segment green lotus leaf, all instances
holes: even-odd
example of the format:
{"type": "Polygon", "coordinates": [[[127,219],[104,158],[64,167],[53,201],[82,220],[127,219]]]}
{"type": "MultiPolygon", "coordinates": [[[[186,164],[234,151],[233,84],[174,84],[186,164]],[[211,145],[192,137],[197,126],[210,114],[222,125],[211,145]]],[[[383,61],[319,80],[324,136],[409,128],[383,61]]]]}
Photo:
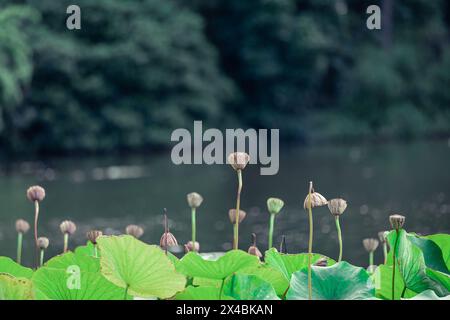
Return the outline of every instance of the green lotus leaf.
{"type": "Polygon", "coordinates": [[[225,282],[223,290],[224,295],[229,296],[237,300],[280,300],[271,284],[254,275],[236,274],[232,276],[225,282]]]}
{"type": "Polygon", "coordinates": [[[223,280],[206,278],[199,277],[195,277],[194,279],[193,277],[193,285],[196,286],[202,286],[211,287],[220,288],[223,280]]]}
{"type": "Polygon", "coordinates": [[[441,250],[443,257],[444,260],[448,269],[450,269],[450,235],[448,234],[433,234],[435,235],[430,235],[425,238],[427,238],[431,240],[438,245],[441,250]]]}
{"type": "Polygon", "coordinates": [[[18,278],[25,278],[29,279],[31,278],[33,274],[33,270],[29,268],[24,267],[7,257],[0,257],[0,273],[6,273],[18,278]]]}
{"type": "Polygon", "coordinates": [[[449,271],[443,258],[442,252],[439,246],[433,241],[426,238],[411,235],[407,235],[408,240],[409,240],[422,251],[424,258],[426,266],[434,270],[445,273],[449,274],[449,271]]]}
{"type": "Polygon", "coordinates": [[[450,295],[441,298],[436,295],[436,293],[432,290],[426,290],[412,298],[409,300],[450,300],[450,295]]]}
{"type": "Polygon", "coordinates": [[[450,276],[447,274],[428,268],[426,270],[426,274],[435,281],[439,282],[442,285],[450,292],[450,276]]]}
{"type": "Polygon", "coordinates": [[[226,254],[214,261],[206,260],[201,256],[194,252],[190,252],[181,259],[177,264],[177,271],[188,276],[196,278],[197,277],[221,280],[226,278],[241,269],[248,267],[256,266],[260,265],[259,258],[240,250],[233,250],[226,253],[226,254]]]}
{"type": "Polygon", "coordinates": [[[224,295],[220,295],[220,288],[214,287],[204,286],[200,287],[188,286],[185,290],[177,294],[176,297],[177,300],[233,300],[232,298],[224,295]]]}
{"type": "Polygon", "coordinates": [[[0,300],[30,300],[34,299],[33,288],[32,283],[29,279],[25,278],[17,278],[9,274],[0,274],[0,300]]]}
{"type": "MultiPolygon", "coordinates": [[[[343,261],[328,267],[322,267],[312,266],[312,298],[315,300],[358,300],[373,299],[375,294],[375,290],[368,274],[365,269],[355,266],[343,261]]],[[[308,299],[308,275],[307,270],[296,271],[292,276],[290,287],[286,297],[289,300],[299,300],[308,299]]]]}
{"type": "Polygon", "coordinates": [[[35,272],[32,279],[36,292],[36,299],[67,300],[117,300],[131,297],[125,295],[124,289],[117,286],[106,279],[100,272],[100,260],[78,252],[78,253],[68,252],[51,259],[42,267],[35,272]]]}
{"type": "MultiPolygon", "coordinates": [[[[443,285],[426,274],[427,264],[431,265],[435,265],[429,254],[427,254],[428,261],[426,260],[423,251],[415,243],[415,236],[408,236],[408,233],[402,229],[398,233],[396,256],[396,270],[403,279],[407,288],[415,292],[420,293],[429,289],[434,290],[438,296],[446,296],[450,293],[443,285]]],[[[396,231],[392,231],[387,235],[387,240],[391,249],[389,254],[388,265],[392,265],[394,248],[395,247],[396,231]]]]}
{"type": "Polygon", "coordinates": [[[86,245],[84,246],[79,246],[75,249],[75,253],[79,254],[83,254],[89,256],[97,258],[100,258],[100,254],[99,251],[92,242],[88,241],[86,245]]]}
{"type": "Polygon", "coordinates": [[[186,281],[185,277],[177,273],[174,266],[170,260],[158,246],[150,245],[144,243],[127,234],[122,236],[102,236],[97,239],[98,246],[101,253],[101,272],[108,280],[120,287],[125,288],[132,295],[143,297],[149,297],[154,296],[160,298],[168,298],[173,296],[184,289],[186,281]]]}
{"type": "MultiPolygon", "coordinates": [[[[291,279],[293,273],[299,271],[304,268],[308,268],[308,253],[294,254],[284,254],[280,253],[274,248],[273,248],[265,252],[265,261],[267,265],[279,271],[284,275],[285,279],[289,282],[291,279]]],[[[328,267],[336,263],[333,259],[327,257],[320,254],[313,254],[311,262],[313,264],[321,258],[326,258],[328,262],[328,267]]]]}
{"type": "MultiPolygon", "coordinates": [[[[373,281],[376,291],[376,296],[381,299],[392,300],[392,271],[393,267],[386,265],[381,265],[376,268],[374,273],[371,277],[373,281]]],[[[394,290],[394,300],[399,300],[402,294],[405,287],[402,277],[396,275],[395,279],[394,290]]],[[[418,294],[406,288],[404,294],[404,298],[409,298],[413,297],[418,294]]]]}
{"type": "MultiPolygon", "coordinates": [[[[267,265],[259,265],[261,266],[245,268],[237,272],[237,274],[254,275],[264,280],[273,286],[278,296],[282,296],[286,291],[289,285],[289,281],[285,277],[280,271],[267,265]]],[[[220,286],[220,281],[219,284],[220,286]]]]}
{"type": "Polygon", "coordinates": [[[219,259],[220,257],[224,256],[226,252],[208,252],[206,253],[199,253],[200,256],[202,256],[202,258],[206,260],[215,261],[219,259]]]}

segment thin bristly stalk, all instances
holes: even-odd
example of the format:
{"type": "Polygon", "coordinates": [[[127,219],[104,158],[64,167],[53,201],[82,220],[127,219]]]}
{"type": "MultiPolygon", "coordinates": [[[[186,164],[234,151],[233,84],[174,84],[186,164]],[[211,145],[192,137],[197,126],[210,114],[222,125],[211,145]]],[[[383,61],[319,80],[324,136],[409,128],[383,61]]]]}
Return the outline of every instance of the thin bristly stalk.
{"type": "Polygon", "coordinates": [[[193,208],[191,210],[192,229],[192,241],[193,251],[197,251],[195,250],[196,236],[196,210],[197,209],[193,208]]]}
{"type": "Polygon", "coordinates": [[[242,187],[242,170],[237,170],[238,180],[237,200],[236,201],[236,217],[234,231],[234,240],[233,247],[236,251],[238,249],[238,245],[239,223],[240,203],[240,198],[242,187]]]}
{"type": "Polygon", "coordinates": [[[339,246],[339,253],[338,262],[341,262],[342,258],[343,248],[342,236],[340,224],[339,220],[339,216],[336,216],[335,219],[338,236],[339,246]]]}
{"type": "Polygon", "coordinates": [[[312,201],[311,197],[312,191],[312,182],[310,182],[309,190],[308,195],[308,202],[309,224],[310,228],[309,232],[309,236],[308,255],[308,294],[309,300],[312,300],[312,251],[313,231],[313,227],[312,206],[312,201]]]}
{"type": "Polygon", "coordinates": [[[167,238],[168,228],[167,215],[165,212],[164,216],[165,222],[164,221],[165,229],[165,233],[166,235],[165,240],[165,253],[167,257],[168,253],[168,236],[167,238]]]}
{"type": "Polygon", "coordinates": [[[21,264],[22,250],[23,236],[22,232],[18,232],[17,249],[17,260],[16,260],[18,264],[21,264]]]}
{"type": "Polygon", "coordinates": [[[38,268],[38,262],[39,249],[38,244],[38,226],[39,208],[39,201],[35,200],[34,202],[35,206],[35,211],[34,228],[34,232],[35,248],[36,264],[38,268]]]}
{"type": "Polygon", "coordinates": [[[64,235],[64,247],[63,252],[66,253],[68,249],[68,245],[69,235],[70,234],[66,233],[64,235]]]}
{"type": "Polygon", "coordinates": [[[42,249],[40,251],[40,262],[39,266],[42,267],[44,259],[44,251],[46,250],[42,249]]]}
{"type": "Polygon", "coordinates": [[[395,270],[397,262],[396,261],[396,254],[398,239],[398,230],[396,230],[396,236],[393,253],[393,264],[392,281],[392,300],[395,300],[395,270]]]}
{"type": "Polygon", "coordinates": [[[372,251],[370,252],[369,253],[369,266],[375,265],[374,264],[374,252],[372,251]]]}
{"type": "Polygon", "coordinates": [[[275,214],[270,214],[269,232],[268,247],[268,249],[272,248],[273,240],[274,222],[275,218],[275,214]]]}

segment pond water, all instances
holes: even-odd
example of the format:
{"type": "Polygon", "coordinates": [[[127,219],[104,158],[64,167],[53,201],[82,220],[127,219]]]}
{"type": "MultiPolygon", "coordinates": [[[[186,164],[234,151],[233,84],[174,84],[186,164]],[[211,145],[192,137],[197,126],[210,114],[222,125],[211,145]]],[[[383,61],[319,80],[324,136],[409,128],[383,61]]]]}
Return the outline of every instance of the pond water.
{"type": "MultiPolygon", "coordinates": [[[[186,202],[186,194],[193,191],[201,193],[205,199],[197,214],[197,236],[203,252],[227,250],[231,248],[232,230],[227,211],[235,205],[237,178],[235,172],[227,165],[173,165],[169,153],[142,156],[57,159],[41,161],[2,163],[0,174],[0,254],[15,258],[16,240],[14,225],[16,219],[23,218],[31,223],[33,219],[33,205],[26,199],[25,192],[29,185],[39,184],[45,187],[48,195],[41,205],[39,233],[50,238],[49,257],[62,251],[63,239],[58,226],[63,219],[70,219],[77,223],[78,229],[70,244],[71,247],[85,243],[85,232],[92,228],[101,229],[107,234],[120,234],[128,224],[141,224],[145,230],[142,240],[149,243],[158,243],[163,230],[162,223],[163,207],[168,209],[171,229],[180,243],[188,242],[190,235],[190,211],[186,202]]],[[[240,226],[240,247],[246,250],[250,244],[250,233],[255,232],[258,237],[258,245],[261,251],[266,250],[269,215],[266,210],[266,199],[271,196],[282,198],[287,204],[276,220],[274,244],[278,246],[282,234],[286,235],[288,253],[307,251],[308,231],[307,213],[301,208],[307,192],[308,181],[313,180],[316,190],[328,198],[343,197],[348,201],[348,208],[341,218],[344,248],[344,259],[354,264],[368,266],[368,255],[363,249],[362,240],[367,237],[377,237],[377,232],[389,228],[388,216],[392,213],[402,213],[407,217],[405,229],[423,234],[445,232],[450,234],[450,141],[442,141],[352,146],[291,147],[280,152],[280,172],[274,176],[260,176],[258,165],[246,167],[243,178],[242,208],[247,211],[247,217],[240,226]]],[[[314,250],[336,259],[338,252],[337,237],[333,218],[325,206],[314,211],[314,250]]],[[[24,263],[30,265],[33,260],[33,238],[31,230],[24,238],[24,263]]],[[[382,261],[382,250],[378,249],[375,256],[377,264],[382,261]]]]}

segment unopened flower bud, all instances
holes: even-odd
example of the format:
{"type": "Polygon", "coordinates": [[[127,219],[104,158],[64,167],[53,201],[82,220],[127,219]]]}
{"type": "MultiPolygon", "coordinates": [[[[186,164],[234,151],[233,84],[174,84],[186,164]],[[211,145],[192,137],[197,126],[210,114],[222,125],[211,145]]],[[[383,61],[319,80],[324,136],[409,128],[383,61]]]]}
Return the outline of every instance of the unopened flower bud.
{"type": "Polygon", "coordinates": [[[29,230],[30,226],[28,222],[22,219],[18,219],[16,222],[15,227],[16,227],[16,231],[19,233],[25,234],[29,230]]]}
{"type": "Polygon", "coordinates": [[[187,200],[189,207],[193,208],[193,209],[197,208],[201,205],[203,201],[203,197],[199,194],[195,192],[194,192],[187,194],[187,200]]]}
{"type": "Polygon", "coordinates": [[[283,200],[282,200],[278,198],[269,198],[267,201],[267,207],[270,214],[278,214],[281,210],[283,208],[284,204],[283,200]]]}
{"type": "Polygon", "coordinates": [[[27,197],[30,201],[34,202],[37,201],[41,202],[45,197],[45,189],[39,186],[32,186],[28,188],[27,193],[27,197]]]}
{"type": "Polygon", "coordinates": [[[379,241],[376,239],[373,238],[363,239],[363,245],[366,251],[370,252],[374,252],[377,248],[379,244],[379,241]]]}
{"type": "Polygon", "coordinates": [[[323,267],[327,267],[328,263],[327,259],[323,257],[321,258],[319,258],[314,264],[314,266],[323,267]]]}
{"type": "Polygon", "coordinates": [[[168,249],[171,247],[179,246],[178,245],[178,243],[175,237],[172,233],[168,232],[164,232],[160,240],[160,247],[164,249],[168,249]]]}
{"type": "MultiPolygon", "coordinates": [[[[235,224],[236,220],[236,210],[234,209],[230,209],[229,212],[229,218],[232,224],[235,224]]],[[[239,223],[240,223],[244,220],[246,216],[246,212],[242,210],[239,210],[239,223]]]]}
{"type": "Polygon", "coordinates": [[[64,220],[60,225],[60,229],[63,234],[67,234],[72,235],[74,234],[77,228],[76,229],[76,224],[73,222],[68,220],[64,220]]]}
{"type": "Polygon", "coordinates": [[[243,170],[246,166],[248,163],[250,159],[250,157],[247,153],[243,152],[233,152],[235,153],[231,153],[228,157],[228,163],[236,170],[243,170]]]}
{"type": "Polygon", "coordinates": [[[328,207],[332,215],[337,216],[339,216],[346,210],[347,206],[347,202],[343,199],[338,199],[340,198],[336,199],[333,199],[329,201],[328,202],[328,207]]]}
{"type": "Polygon", "coordinates": [[[389,219],[391,226],[394,230],[398,230],[402,228],[405,222],[405,216],[400,215],[398,214],[394,214],[389,217],[389,219]]]}
{"type": "Polygon", "coordinates": [[[200,247],[199,242],[195,241],[195,248],[193,245],[192,241],[190,241],[184,245],[185,252],[187,253],[192,251],[199,252],[200,247]]]}
{"type": "Polygon", "coordinates": [[[102,231],[96,230],[91,230],[87,232],[86,236],[89,241],[95,245],[96,243],[97,245],[97,238],[103,235],[102,231]]]}
{"type": "Polygon", "coordinates": [[[44,250],[48,248],[49,244],[49,239],[45,237],[39,237],[37,240],[37,245],[40,249],[44,250]]]}
{"type": "Polygon", "coordinates": [[[130,235],[138,239],[143,235],[144,231],[142,227],[135,225],[132,224],[127,226],[125,232],[126,230],[126,234],[130,235]]]}

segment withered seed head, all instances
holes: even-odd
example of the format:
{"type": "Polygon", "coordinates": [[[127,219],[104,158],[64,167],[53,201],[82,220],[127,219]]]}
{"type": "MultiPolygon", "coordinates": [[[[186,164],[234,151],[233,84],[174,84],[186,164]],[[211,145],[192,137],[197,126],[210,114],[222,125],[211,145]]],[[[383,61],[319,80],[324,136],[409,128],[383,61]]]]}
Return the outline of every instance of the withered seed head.
{"type": "Polygon", "coordinates": [[[363,240],[363,245],[366,251],[370,252],[374,252],[377,248],[379,244],[379,241],[376,239],[372,238],[368,238],[363,240]]]}
{"type": "Polygon", "coordinates": [[[185,252],[187,253],[191,251],[195,251],[198,252],[200,251],[200,247],[199,242],[195,241],[195,248],[193,245],[192,241],[190,241],[184,245],[185,252]]]}
{"type": "Polygon", "coordinates": [[[267,207],[270,214],[277,214],[280,212],[284,205],[284,201],[278,198],[269,198],[267,201],[267,207]]]}
{"type": "MultiPolygon", "coordinates": [[[[229,214],[230,223],[235,224],[236,220],[236,209],[230,209],[228,214],[229,214]]],[[[239,210],[239,223],[240,223],[244,220],[246,216],[246,212],[242,210],[239,210]]]]}
{"type": "Polygon", "coordinates": [[[336,216],[340,216],[346,210],[347,206],[347,202],[343,199],[337,198],[339,199],[332,199],[328,201],[328,207],[332,215],[336,216]]]}
{"type": "Polygon", "coordinates": [[[314,263],[314,266],[325,267],[327,267],[328,263],[327,259],[323,257],[319,259],[314,263]]]}
{"type": "Polygon", "coordinates": [[[164,232],[160,240],[160,247],[164,249],[167,249],[171,247],[178,246],[178,243],[174,235],[170,232],[164,232]],[[166,246],[167,244],[167,248],[166,246]]]}
{"type": "Polygon", "coordinates": [[[378,238],[379,236],[380,243],[384,244],[385,243],[387,239],[386,239],[388,232],[386,231],[382,231],[378,233],[378,238]]]}
{"type": "Polygon", "coordinates": [[[144,234],[144,231],[142,227],[136,225],[130,224],[132,225],[128,225],[125,230],[126,232],[126,234],[130,235],[138,239],[144,234]]]}
{"type": "Polygon", "coordinates": [[[195,192],[194,192],[187,194],[187,201],[189,206],[194,209],[194,208],[198,208],[202,203],[203,201],[203,197],[199,194],[195,192]]]}
{"type": "Polygon", "coordinates": [[[389,219],[391,226],[394,230],[398,230],[402,228],[405,222],[406,217],[398,214],[394,214],[389,217],[389,219]]]}
{"type": "Polygon", "coordinates": [[[257,249],[256,242],[256,234],[254,233],[251,234],[252,240],[252,245],[249,247],[248,252],[251,255],[257,256],[259,258],[263,257],[262,256],[262,254],[258,248],[257,249]]]}
{"type": "Polygon", "coordinates": [[[96,243],[97,245],[97,238],[103,235],[102,231],[96,230],[91,230],[87,232],[86,236],[89,241],[95,245],[96,243]]]}
{"type": "Polygon", "coordinates": [[[40,249],[44,249],[44,250],[48,248],[49,244],[49,239],[45,237],[39,237],[37,240],[37,245],[40,249]]]}
{"type": "Polygon", "coordinates": [[[28,188],[27,193],[27,197],[30,201],[34,202],[37,201],[41,202],[45,197],[45,189],[40,186],[35,185],[37,186],[32,186],[28,188]]]}
{"type": "Polygon", "coordinates": [[[74,234],[77,228],[75,223],[69,220],[64,220],[60,225],[60,229],[63,234],[67,234],[72,235],[74,234]]]}
{"type": "Polygon", "coordinates": [[[324,197],[319,193],[314,191],[314,190],[312,187],[312,182],[310,182],[311,200],[309,198],[310,198],[310,194],[307,195],[304,201],[304,208],[306,211],[309,207],[309,202],[311,201],[311,208],[318,207],[326,205],[328,203],[325,197],[324,197]]]}
{"type": "Polygon", "coordinates": [[[228,162],[236,171],[239,170],[243,170],[246,166],[248,163],[250,159],[250,157],[247,153],[243,152],[235,152],[228,155],[228,162]]]}
{"type": "Polygon", "coordinates": [[[15,227],[16,227],[16,231],[19,233],[25,234],[29,230],[30,226],[28,222],[22,219],[18,219],[16,222],[15,227]]]}

